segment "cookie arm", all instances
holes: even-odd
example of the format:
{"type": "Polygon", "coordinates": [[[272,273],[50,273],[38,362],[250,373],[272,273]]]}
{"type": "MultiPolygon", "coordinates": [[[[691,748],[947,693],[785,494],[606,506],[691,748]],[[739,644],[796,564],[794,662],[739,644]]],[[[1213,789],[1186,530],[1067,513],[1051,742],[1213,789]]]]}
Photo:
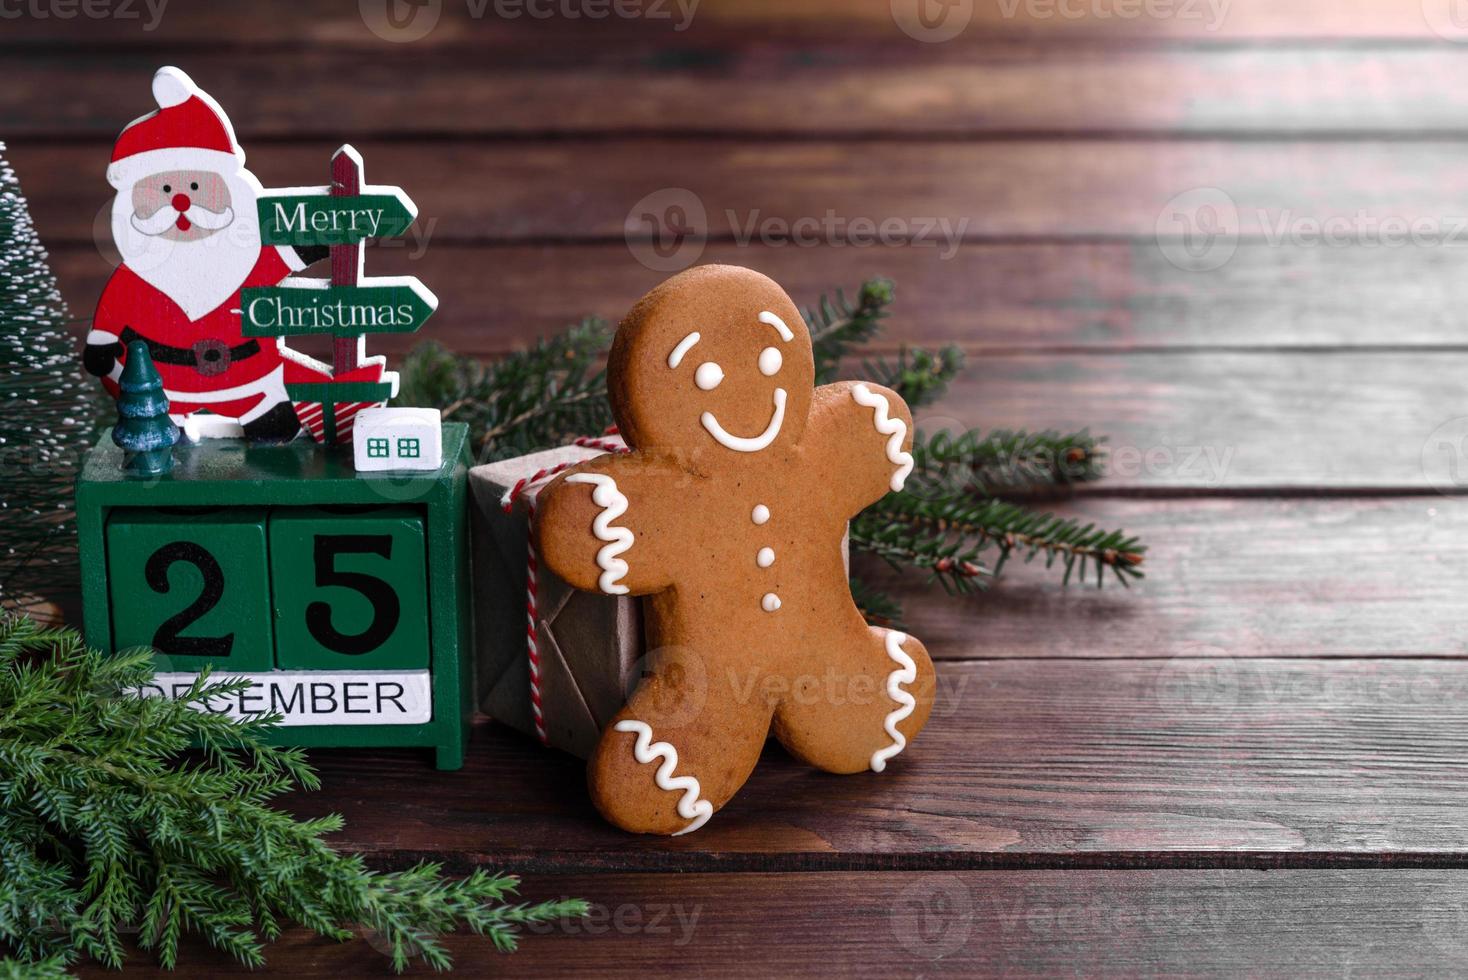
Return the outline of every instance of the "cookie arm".
{"type": "Polygon", "coordinates": [[[574,588],[614,595],[643,595],[665,590],[671,579],[658,535],[657,507],[669,480],[659,465],[640,456],[605,456],[596,458],[562,473],[538,495],[535,520],[538,547],[542,562],[574,588]]]}
{"type": "Polygon", "coordinates": [[[853,515],[891,491],[900,490],[913,467],[911,452],[913,430],[910,412],[902,398],[889,388],[866,382],[844,381],[816,389],[808,429],[802,441],[820,465],[820,472],[841,474],[841,479],[832,481],[832,489],[841,495],[848,515],[853,515]]]}

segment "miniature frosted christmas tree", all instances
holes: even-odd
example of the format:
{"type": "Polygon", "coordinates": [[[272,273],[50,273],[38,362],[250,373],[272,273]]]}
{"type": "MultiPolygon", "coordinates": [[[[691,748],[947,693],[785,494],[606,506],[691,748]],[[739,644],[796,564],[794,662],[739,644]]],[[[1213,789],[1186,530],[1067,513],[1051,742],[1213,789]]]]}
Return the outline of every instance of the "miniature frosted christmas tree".
{"type": "Polygon", "coordinates": [[[169,405],[160,376],[154,365],[146,342],[137,341],[128,347],[125,365],[119,383],[121,391],[117,401],[119,420],[113,432],[113,441],[125,451],[125,470],[133,476],[155,476],[170,472],[172,468],[172,447],[178,442],[179,430],[169,416],[169,405]]]}
{"type": "Polygon", "coordinates": [[[0,550],[0,608],[46,613],[43,607],[77,591],[77,563],[72,517],[72,489],[78,448],[89,441],[99,409],[89,384],[75,365],[75,340],[65,329],[68,315],[13,170],[4,159],[5,147],[0,142],[0,464],[5,472],[0,512],[6,531],[0,550]]]}

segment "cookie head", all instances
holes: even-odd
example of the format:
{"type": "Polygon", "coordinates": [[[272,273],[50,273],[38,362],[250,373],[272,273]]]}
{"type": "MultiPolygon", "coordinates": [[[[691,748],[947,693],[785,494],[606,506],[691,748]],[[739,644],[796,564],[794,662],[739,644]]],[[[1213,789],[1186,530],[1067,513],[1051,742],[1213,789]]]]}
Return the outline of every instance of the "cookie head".
{"type": "Polygon", "coordinates": [[[674,276],[641,299],[620,326],[609,359],[609,385],[614,413],[621,431],[634,448],[688,451],[704,458],[737,460],[746,456],[795,446],[804,431],[813,391],[814,369],[810,337],[798,309],[775,281],[751,270],[730,266],[702,266],[674,276]]]}

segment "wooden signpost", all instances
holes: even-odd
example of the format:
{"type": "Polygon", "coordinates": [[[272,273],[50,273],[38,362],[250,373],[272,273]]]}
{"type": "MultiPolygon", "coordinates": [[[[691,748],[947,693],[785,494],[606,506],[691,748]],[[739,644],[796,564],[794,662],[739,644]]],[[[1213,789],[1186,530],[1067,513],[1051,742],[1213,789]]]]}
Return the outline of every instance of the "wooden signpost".
{"type": "Polygon", "coordinates": [[[398,375],[382,370],[383,358],[364,356],[366,334],[417,332],[437,308],[437,297],[415,277],[363,277],[365,240],[402,236],[417,217],[417,208],[400,187],[363,185],[363,159],[353,147],[344,144],[331,159],[331,186],[266,191],[258,200],[261,237],[266,245],[327,246],[331,251],[331,279],[289,278],[277,286],[242,289],[243,334],[250,337],[274,337],[329,333],[333,338],[332,381],[286,385],[302,421],[320,441],[329,445],[349,440],[349,420],[363,408],[384,404],[397,393],[398,375]]]}
{"type": "MultiPolygon", "coordinates": [[[[277,743],[308,746],[420,746],[434,749],[439,768],[460,767],[472,712],[467,543],[468,428],[419,409],[380,409],[398,390],[384,357],[364,355],[367,334],[416,332],[438,306],[435,295],[414,277],[364,278],[364,242],[403,234],[418,214],[402,189],[364,185],[360,154],[345,145],[332,158],[330,186],[261,191],[253,199],[261,237],[254,275],[202,319],[157,323],[161,301],[136,283],[101,304],[88,355],[121,396],[115,446],[109,431],[88,456],[77,486],[76,513],[83,568],[83,617],[88,643],[109,652],[144,646],[155,651],[156,679],[139,693],[168,698],[188,689],[201,671],[247,680],[245,689],[210,703],[207,709],[247,717],[278,714],[282,723],[267,736],[277,743]],[[250,449],[226,438],[180,445],[170,414],[238,422],[250,449]],[[333,338],[329,366],[291,349],[279,339],[309,333],[333,338]],[[323,247],[331,249],[330,279],[285,275],[323,247]],[[349,441],[360,412],[368,465],[322,447],[349,441]],[[113,346],[133,327],[146,327],[118,374],[113,346]],[[259,408],[282,423],[251,436],[259,408]],[[316,441],[295,438],[303,425],[316,441]]],[[[176,179],[169,170],[178,153],[203,154],[198,167],[231,172],[241,164],[222,113],[177,69],[162,69],[154,83],[161,110],[119,142],[144,189],[176,179]],[[220,149],[196,150],[212,132],[220,149]]],[[[171,248],[199,247],[192,219],[218,215],[178,193],[171,248]]],[[[219,258],[202,264],[174,290],[186,300],[233,270],[219,258]]],[[[119,199],[131,208],[135,191],[118,177],[119,199]]],[[[141,283],[140,273],[122,269],[115,280],[141,283]]]]}

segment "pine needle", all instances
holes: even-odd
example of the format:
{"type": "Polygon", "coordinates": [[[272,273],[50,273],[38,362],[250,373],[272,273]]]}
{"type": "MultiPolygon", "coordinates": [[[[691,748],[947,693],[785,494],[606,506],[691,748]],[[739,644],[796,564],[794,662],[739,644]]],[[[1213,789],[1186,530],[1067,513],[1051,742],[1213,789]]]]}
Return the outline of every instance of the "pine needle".
{"type": "Polygon", "coordinates": [[[512,950],[519,925],[584,915],[586,904],[575,900],[509,905],[517,879],[478,871],[463,879],[446,879],[432,863],[389,874],[371,871],[360,856],[339,853],[322,839],[343,827],[339,816],[301,821],[267,804],[289,790],[318,785],[301,749],[266,745],[259,737],[278,718],[244,722],[201,709],[211,698],[243,690],[249,682],[200,679],[177,700],[131,695],[153,677],[147,650],[110,657],[86,648],[75,631],[43,628],[24,616],[0,618],[0,954],[0,977],[53,977],[84,956],[120,969],[126,954],[125,935],[169,969],[179,962],[182,939],[192,933],[251,968],[265,964],[265,944],[281,935],[281,922],[294,922],[339,941],[353,938],[356,923],[377,933],[399,972],[418,959],[439,970],[452,964],[438,937],[464,926],[486,937],[499,949],[512,950]]]}

